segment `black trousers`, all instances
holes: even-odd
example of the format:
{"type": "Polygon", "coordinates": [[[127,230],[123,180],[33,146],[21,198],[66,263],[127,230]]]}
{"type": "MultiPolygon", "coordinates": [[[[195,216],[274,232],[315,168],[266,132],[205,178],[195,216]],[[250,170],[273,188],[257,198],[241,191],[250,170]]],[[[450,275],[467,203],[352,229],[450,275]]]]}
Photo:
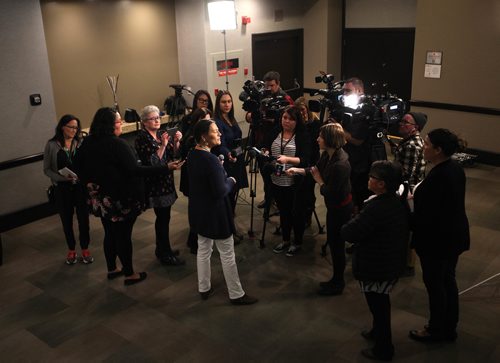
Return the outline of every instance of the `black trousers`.
{"type": "Polygon", "coordinates": [[[303,199],[304,197],[304,209],[305,207],[304,216],[309,222],[315,209],[315,204],[316,200],[315,193],[315,187],[316,183],[312,177],[311,174],[307,174],[304,178],[301,188],[304,192],[303,199]]]}
{"type": "Polygon", "coordinates": [[[458,256],[440,257],[419,255],[423,274],[423,280],[428,294],[430,314],[429,325],[428,331],[434,335],[455,335],[459,317],[459,305],[458,290],[455,271],[458,260],[458,256]]]}
{"type": "Polygon", "coordinates": [[[298,245],[302,244],[305,227],[304,205],[303,200],[297,191],[297,186],[294,185],[285,187],[272,184],[272,194],[276,201],[280,214],[280,223],[282,231],[282,235],[283,241],[290,241],[292,228],[294,233],[294,243],[298,245]]]}
{"type": "Polygon", "coordinates": [[[389,294],[385,294],[373,292],[365,292],[364,294],[373,318],[373,325],[372,329],[375,340],[375,344],[373,348],[374,354],[379,357],[392,358],[394,351],[394,347],[392,343],[391,322],[391,306],[389,294]]]}
{"type": "Polygon", "coordinates": [[[171,206],[167,206],[169,207],[154,208],[154,212],[156,216],[155,224],[156,244],[156,251],[159,257],[166,257],[172,255],[172,251],[169,236],[169,225],[171,217],[171,206]]]}
{"type": "Polygon", "coordinates": [[[331,208],[327,209],[327,242],[329,246],[333,265],[333,275],[332,282],[340,284],[344,284],[344,273],[346,264],[345,247],[345,241],[341,236],[341,227],[348,222],[351,217],[353,206],[351,202],[345,206],[338,208],[331,208]]]}
{"type": "Polygon", "coordinates": [[[76,246],[76,241],[73,226],[73,217],[75,209],[78,223],[80,245],[81,249],[88,249],[90,240],[89,229],[89,212],[86,200],[86,194],[84,188],[81,184],[74,184],[67,182],[69,183],[60,183],[55,187],[56,197],[56,207],[61,220],[66,241],[69,250],[75,250],[76,246]]]}
{"type": "Polygon", "coordinates": [[[113,271],[117,268],[116,263],[117,256],[122,264],[122,269],[126,277],[134,274],[132,259],[133,250],[131,236],[136,217],[132,217],[123,221],[112,222],[111,220],[103,218],[101,220],[105,232],[103,245],[108,271],[113,271]]]}
{"type": "Polygon", "coordinates": [[[353,199],[354,206],[358,209],[358,211],[362,209],[363,203],[369,196],[371,193],[368,188],[368,171],[364,172],[351,172],[350,178],[352,191],[351,191],[353,199]]]}

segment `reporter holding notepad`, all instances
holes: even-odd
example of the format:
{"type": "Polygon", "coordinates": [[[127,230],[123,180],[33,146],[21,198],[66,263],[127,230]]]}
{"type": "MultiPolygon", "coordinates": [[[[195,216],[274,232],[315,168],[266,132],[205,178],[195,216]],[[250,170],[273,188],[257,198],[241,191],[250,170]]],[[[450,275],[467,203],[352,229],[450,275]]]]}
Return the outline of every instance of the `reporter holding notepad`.
{"type": "Polygon", "coordinates": [[[55,185],[56,207],[62,223],[68,249],[66,264],[71,265],[75,264],[78,260],[78,255],[76,249],[76,240],[73,228],[73,217],[75,210],[77,216],[81,253],[80,261],[86,264],[92,263],[93,259],[88,248],[90,240],[89,231],[89,215],[86,200],[86,191],[83,185],[79,181],[77,176],[73,173],[72,164],[82,140],[80,135],[81,127],[80,120],[75,116],[68,114],[61,117],[55,129],[55,135],[47,142],[44,152],[44,173],[50,178],[53,185],[55,185]]]}

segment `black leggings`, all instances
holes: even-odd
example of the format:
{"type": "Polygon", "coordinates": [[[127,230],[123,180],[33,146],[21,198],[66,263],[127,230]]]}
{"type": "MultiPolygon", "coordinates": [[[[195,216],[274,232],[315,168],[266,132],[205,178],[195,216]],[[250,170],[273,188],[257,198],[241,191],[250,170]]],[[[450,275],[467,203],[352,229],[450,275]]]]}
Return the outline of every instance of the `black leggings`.
{"type": "Polygon", "coordinates": [[[132,252],[133,252],[131,236],[136,217],[132,217],[123,221],[113,222],[110,219],[100,218],[105,232],[103,245],[108,271],[113,271],[117,268],[116,263],[116,258],[118,257],[122,264],[122,269],[126,277],[134,274],[132,259],[132,252]]]}
{"type": "Polygon", "coordinates": [[[282,231],[282,239],[286,242],[290,241],[292,228],[294,232],[294,243],[298,245],[302,244],[305,226],[304,206],[302,200],[296,191],[297,191],[297,187],[294,185],[285,187],[272,184],[272,194],[276,201],[280,214],[280,223],[282,231]]]}
{"type": "Polygon", "coordinates": [[[423,255],[419,255],[422,268],[423,280],[428,294],[430,311],[429,326],[428,330],[433,334],[438,335],[451,335],[455,334],[459,318],[459,299],[455,273],[458,260],[458,256],[439,257],[423,255]]]}
{"type": "Polygon", "coordinates": [[[172,255],[172,251],[170,243],[169,234],[169,225],[171,217],[171,206],[167,206],[169,207],[154,208],[154,212],[156,216],[155,224],[156,242],[156,251],[159,257],[164,257],[172,255]]]}
{"type": "Polygon", "coordinates": [[[373,317],[373,332],[375,340],[375,344],[373,348],[374,353],[378,356],[392,358],[394,351],[394,347],[392,343],[391,322],[391,306],[389,294],[384,294],[373,292],[365,292],[365,297],[373,317]]]}
{"type": "Polygon", "coordinates": [[[76,241],[73,226],[73,216],[76,209],[76,215],[77,215],[79,234],[80,245],[81,249],[88,249],[90,240],[89,229],[89,213],[86,201],[86,195],[83,187],[81,184],[63,183],[58,184],[55,189],[56,193],[56,206],[61,220],[66,241],[69,250],[75,250],[76,246],[76,241]]]}
{"type": "Polygon", "coordinates": [[[347,205],[339,208],[331,208],[327,209],[327,242],[329,246],[331,254],[333,266],[333,275],[332,282],[344,284],[344,272],[346,264],[345,249],[345,241],[341,236],[341,227],[350,220],[353,207],[352,202],[347,205]]]}

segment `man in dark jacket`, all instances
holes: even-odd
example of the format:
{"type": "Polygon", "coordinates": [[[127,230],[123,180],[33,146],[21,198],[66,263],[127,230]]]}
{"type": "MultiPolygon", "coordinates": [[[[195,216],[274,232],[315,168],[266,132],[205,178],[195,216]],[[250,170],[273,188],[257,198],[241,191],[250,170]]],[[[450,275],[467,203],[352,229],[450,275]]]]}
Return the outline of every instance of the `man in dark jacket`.
{"type": "Polygon", "coordinates": [[[375,342],[374,347],[362,350],[362,354],[371,359],[391,360],[394,353],[391,334],[390,302],[389,293],[397,282],[400,273],[405,265],[406,249],[409,236],[409,210],[405,199],[403,202],[396,192],[401,182],[402,171],[399,164],[384,160],[373,162],[369,175],[368,188],[375,194],[365,204],[360,213],[342,228],[342,237],[346,240],[354,243],[352,264],[354,277],[359,280],[361,288],[364,294],[373,317],[373,326],[371,330],[361,332],[362,336],[375,342]]]}

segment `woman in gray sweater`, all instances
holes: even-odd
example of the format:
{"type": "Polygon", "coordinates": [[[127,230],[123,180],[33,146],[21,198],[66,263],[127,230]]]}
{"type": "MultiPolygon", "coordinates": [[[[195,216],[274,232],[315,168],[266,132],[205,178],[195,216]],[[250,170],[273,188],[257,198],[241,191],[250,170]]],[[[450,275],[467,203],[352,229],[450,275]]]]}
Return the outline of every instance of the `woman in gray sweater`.
{"type": "Polygon", "coordinates": [[[72,170],[72,163],[82,140],[80,136],[81,127],[79,119],[72,115],[68,114],[61,117],[56,127],[55,134],[46,144],[44,152],[44,172],[50,179],[55,188],[56,207],[61,220],[68,248],[68,252],[65,264],[72,265],[77,262],[76,241],[73,229],[73,215],[75,211],[77,216],[81,251],[81,261],[86,264],[92,263],[93,259],[88,248],[90,240],[89,231],[89,214],[86,202],[86,192],[84,187],[79,181],[77,176],[58,171],[65,168],[72,170]]]}

